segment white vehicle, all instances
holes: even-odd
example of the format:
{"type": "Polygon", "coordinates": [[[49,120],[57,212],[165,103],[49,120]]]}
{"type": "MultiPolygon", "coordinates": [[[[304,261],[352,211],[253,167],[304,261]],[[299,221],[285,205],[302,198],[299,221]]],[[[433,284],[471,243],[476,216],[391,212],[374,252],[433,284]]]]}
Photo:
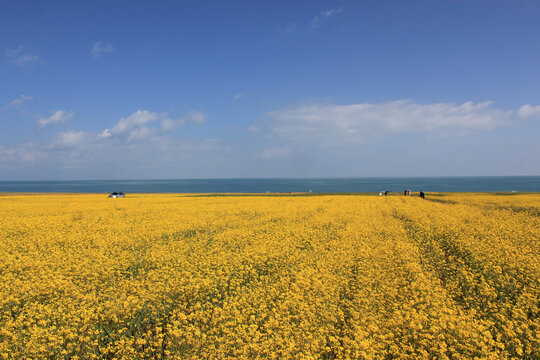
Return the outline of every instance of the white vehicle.
{"type": "Polygon", "coordinates": [[[107,197],[112,198],[125,198],[125,194],[122,192],[114,192],[112,193],[107,197]]]}

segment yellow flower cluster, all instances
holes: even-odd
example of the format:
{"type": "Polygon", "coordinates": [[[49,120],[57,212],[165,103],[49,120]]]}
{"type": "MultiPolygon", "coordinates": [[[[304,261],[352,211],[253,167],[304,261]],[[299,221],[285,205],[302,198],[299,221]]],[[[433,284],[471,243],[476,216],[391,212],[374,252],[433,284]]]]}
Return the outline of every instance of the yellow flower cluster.
{"type": "Polygon", "coordinates": [[[0,359],[426,359],[540,359],[540,195],[428,194],[427,200],[405,196],[254,196],[158,195],[132,195],[124,199],[109,199],[102,195],[0,195],[0,359]]]}

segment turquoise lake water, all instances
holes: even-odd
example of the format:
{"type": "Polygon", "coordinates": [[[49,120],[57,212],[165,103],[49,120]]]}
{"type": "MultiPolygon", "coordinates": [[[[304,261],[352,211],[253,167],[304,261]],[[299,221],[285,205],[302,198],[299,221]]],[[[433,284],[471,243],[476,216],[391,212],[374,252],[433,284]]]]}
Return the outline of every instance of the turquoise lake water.
{"type": "Polygon", "coordinates": [[[55,192],[78,193],[106,193],[115,191],[129,193],[235,193],[302,192],[324,193],[335,192],[377,192],[387,190],[395,192],[402,192],[405,188],[413,191],[438,192],[540,192],[540,176],[509,176],[507,177],[396,177],[366,178],[300,178],[278,179],[188,179],[154,180],[114,180],[40,181],[0,181],[0,192],[55,192]]]}

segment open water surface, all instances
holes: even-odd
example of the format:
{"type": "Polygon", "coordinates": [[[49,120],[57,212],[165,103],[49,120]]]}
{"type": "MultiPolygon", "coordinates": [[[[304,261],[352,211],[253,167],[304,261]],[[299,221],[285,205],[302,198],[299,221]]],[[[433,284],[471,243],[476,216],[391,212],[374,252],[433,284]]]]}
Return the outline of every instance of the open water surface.
{"type": "Polygon", "coordinates": [[[509,176],[507,177],[396,177],[366,178],[296,178],[280,179],[276,178],[268,179],[188,179],[154,180],[114,180],[40,181],[0,181],[0,192],[42,192],[65,193],[107,193],[115,191],[129,193],[240,193],[293,192],[331,193],[350,192],[377,192],[387,190],[395,192],[403,192],[406,188],[413,191],[438,192],[540,192],[540,176],[509,176]]]}

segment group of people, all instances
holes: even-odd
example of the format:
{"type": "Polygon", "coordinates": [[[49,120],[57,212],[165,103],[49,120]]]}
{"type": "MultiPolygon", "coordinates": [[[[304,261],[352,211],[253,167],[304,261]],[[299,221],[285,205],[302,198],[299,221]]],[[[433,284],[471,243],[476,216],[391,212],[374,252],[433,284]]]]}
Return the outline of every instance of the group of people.
{"type": "MultiPolygon", "coordinates": [[[[408,196],[410,196],[412,192],[411,192],[410,188],[409,190],[404,190],[404,191],[403,195],[408,196]]],[[[419,196],[423,199],[425,199],[425,194],[422,190],[419,192],[419,196]]]]}
{"type": "MultiPolygon", "coordinates": [[[[411,196],[412,192],[410,189],[408,190],[404,190],[403,195],[407,196],[411,196]]],[[[386,196],[392,191],[385,190],[387,191],[379,192],[379,196],[385,195],[386,196]]],[[[419,195],[422,199],[425,199],[425,193],[422,191],[421,192],[420,190],[419,195]]]]}

